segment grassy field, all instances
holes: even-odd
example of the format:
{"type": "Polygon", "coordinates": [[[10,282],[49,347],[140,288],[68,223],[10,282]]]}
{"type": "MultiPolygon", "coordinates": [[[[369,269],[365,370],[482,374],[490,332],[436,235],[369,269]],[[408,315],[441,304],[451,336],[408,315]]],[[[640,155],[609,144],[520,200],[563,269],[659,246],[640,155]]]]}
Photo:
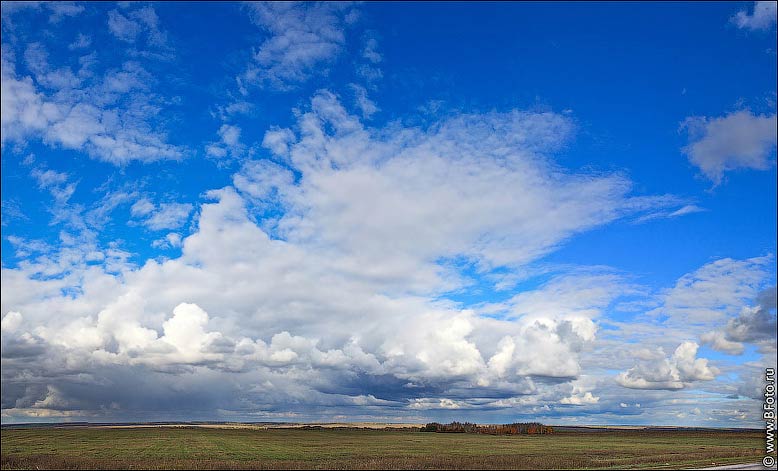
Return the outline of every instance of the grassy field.
{"type": "Polygon", "coordinates": [[[566,432],[543,436],[499,436],[371,430],[306,430],[284,429],[264,430],[197,428],[36,428],[36,429],[2,429],[1,469],[112,469],[161,469],[165,468],[214,469],[352,469],[387,468],[391,469],[478,468],[485,469],[676,468],[755,462],[761,461],[764,436],[754,432],[689,431],[566,432]]]}

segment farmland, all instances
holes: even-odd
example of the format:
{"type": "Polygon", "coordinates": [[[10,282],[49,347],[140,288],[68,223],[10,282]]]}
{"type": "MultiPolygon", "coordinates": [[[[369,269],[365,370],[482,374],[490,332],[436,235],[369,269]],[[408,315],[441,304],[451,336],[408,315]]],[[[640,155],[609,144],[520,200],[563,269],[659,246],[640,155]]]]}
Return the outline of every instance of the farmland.
{"type": "Polygon", "coordinates": [[[501,469],[520,468],[551,469],[610,468],[686,468],[761,461],[763,436],[757,431],[696,430],[650,430],[561,431],[550,435],[501,436],[446,433],[425,433],[414,430],[346,429],[319,429],[216,427],[62,427],[2,429],[2,469],[129,469],[318,469],[363,469],[378,468],[401,469],[501,469]]]}

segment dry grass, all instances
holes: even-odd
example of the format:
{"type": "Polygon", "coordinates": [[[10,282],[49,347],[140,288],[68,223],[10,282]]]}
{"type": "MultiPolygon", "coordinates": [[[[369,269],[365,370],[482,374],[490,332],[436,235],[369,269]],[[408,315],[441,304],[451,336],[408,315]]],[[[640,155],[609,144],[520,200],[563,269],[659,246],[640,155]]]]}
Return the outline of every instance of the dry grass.
{"type": "Polygon", "coordinates": [[[576,433],[560,433],[548,436],[498,436],[367,430],[256,430],[192,428],[102,429],[93,428],[63,429],[39,429],[3,430],[0,466],[5,469],[494,469],[669,468],[707,466],[718,464],[754,462],[760,458],[763,437],[758,433],[718,431],[650,431],[628,430],[616,432],[576,433]]]}

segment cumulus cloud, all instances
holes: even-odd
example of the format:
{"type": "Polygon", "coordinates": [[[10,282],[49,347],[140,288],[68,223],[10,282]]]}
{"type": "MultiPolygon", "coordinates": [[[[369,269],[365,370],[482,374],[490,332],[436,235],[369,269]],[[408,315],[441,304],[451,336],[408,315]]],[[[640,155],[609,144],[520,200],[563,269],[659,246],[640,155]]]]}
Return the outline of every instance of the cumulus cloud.
{"type": "Polygon", "coordinates": [[[709,345],[715,350],[734,355],[738,355],[744,352],[744,346],[742,343],[729,340],[724,332],[717,331],[711,331],[701,335],[700,338],[703,344],[709,345]]]}
{"type": "Polygon", "coordinates": [[[366,89],[360,85],[352,84],[350,85],[354,93],[356,105],[361,112],[364,118],[369,118],[380,109],[376,105],[368,96],[366,89]]]}
{"type": "Polygon", "coordinates": [[[761,292],[757,298],[757,305],[743,307],[739,315],[728,320],[726,326],[720,330],[709,332],[701,336],[701,340],[717,350],[732,354],[741,354],[744,350],[744,343],[758,344],[763,351],[775,351],[776,347],[776,295],[776,287],[771,287],[761,292]]]}
{"type": "Polygon", "coordinates": [[[756,1],[753,5],[753,9],[750,14],[747,9],[739,11],[731,20],[738,28],[752,30],[769,30],[772,26],[776,24],[777,10],[777,4],[773,1],[756,1]]]}
{"type": "Polygon", "coordinates": [[[694,342],[686,341],[678,346],[672,356],[666,358],[662,350],[658,351],[661,357],[653,361],[639,363],[616,377],[616,381],[623,387],[634,389],[660,389],[673,390],[682,389],[689,386],[694,381],[712,381],[719,372],[717,368],[708,365],[708,360],[696,357],[699,345],[694,342]]]}
{"type": "Polygon", "coordinates": [[[378,51],[378,40],[374,37],[370,36],[366,38],[362,52],[362,57],[368,61],[374,64],[380,63],[383,59],[383,57],[378,51]]]}
{"type": "Polygon", "coordinates": [[[593,395],[592,391],[591,391],[594,386],[587,377],[582,377],[572,383],[572,390],[570,396],[564,397],[560,400],[560,404],[579,406],[584,406],[598,404],[600,400],[600,397],[593,395]]]}
{"type": "Polygon", "coordinates": [[[108,12],[108,28],[111,34],[121,41],[133,44],[137,42],[141,37],[158,52],[168,52],[167,35],[160,27],[159,23],[159,19],[153,6],[146,5],[142,7],[120,11],[116,9],[108,12]]]}
{"type": "Polygon", "coordinates": [[[582,394],[575,394],[571,396],[563,398],[560,401],[561,404],[574,405],[595,404],[599,402],[599,398],[594,396],[593,396],[591,392],[586,392],[582,394]]]}
{"type": "Polygon", "coordinates": [[[287,188],[293,184],[295,180],[294,174],[289,169],[269,160],[246,161],[239,172],[233,176],[234,187],[255,201],[261,202],[267,204],[278,202],[279,195],[278,189],[283,188],[287,188]]]}
{"type": "MultiPolygon", "coordinates": [[[[0,306],[14,328],[3,329],[3,409],[8,414],[37,414],[44,410],[76,416],[131,417],[176,413],[192,418],[195,410],[220,411],[242,417],[339,412],[357,405],[382,416],[404,417],[457,411],[505,409],[517,414],[544,413],[550,406],[603,407],[605,395],[589,383],[580,382],[584,356],[597,340],[602,314],[618,296],[635,290],[609,269],[570,270],[494,305],[469,307],[447,299],[447,292],[467,290],[472,282],[466,272],[474,270],[490,279],[515,273],[561,245],[569,236],[668,204],[667,198],[631,196],[629,180],[619,174],[572,172],[554,164],[550,156],[568,141],[575,125],[567,118],[553,113],[517,111],[454,116],[425,128],[402,127],[368,128],[330,93],[321,91],[291,129],[272,128],[264,139],[275,159],[245,160],[228,187],[207,192],[190,235],[171,232],[159,244],[180,245],[181,256],[148,260],[136,267],[126,264],[111,272],[101,264],[82,264],[65,277],[42,277],[29,265],[2,268],[0,306]],[[253,216],[268,204],[280,211],[273,228],[259,226],[253,216]],[[126,392],[141,389],[145,392],[142,400],[126,392]]],[[[192,206],[133,195],[131,217],[155,230],[174,226],[192,213],[192,206]]],[[[672,367],[666,381],[695,382],[715,372],[688,345],[666,360],[672,367]]],[[[41,173],[40,181],[59,182],[61,176],[41,173]]],[[[120,260],[120,248],[110,255],[120,260]]]]}
{"type": "Polygon", "coordinates": [[[2,319],[1,325],[2,331],[12,333],[20,326],[22,321],[22,317],[20,313],[13,311],[6,314],[2,319]]]}
{"type": "Polygon", "coordinates": [[[177,248],[181,247],[182,243],[182,238],[180,234],[176,233],[169,233],[163,238],[152,241],[152,247],[156,248],[165,249],[177,248]]]}
{"type": "Polygon", "coordinates": [[[134,42],[140,30],[140,24],[129,19],[116,10],[108,12],[108,26],[111,33],[120,40],[127,42],[134,42]]]}
{"type": "Polygon", "coordinates": [[[328,67],[341,52],[345,45],[345,27],[353,16],[351,4],[347,3],[313,2],[255,2],[247,5],[252,21],[258,26],[269,33],[269,37],[258,47],[245,73],[238,78],[242,85],[256,84],[282,90],[291,88],[318,74],[326,73],[328,67]]]}
{"type": "Polygon", "coordinates": [[[731,113],[722,117],[713,118],[694,116],[686,119],[681,128],[687,130],[689,135],[689,144],[682,149],[692,164],[699,168],[704,175],[716,184],[721,183],[725,173],[739,169],[748,169],[765,170],[772,165],[771,157],[776,146],[776,115],[758,115],[746,110],[731,113]]]}
{"type": "Polygon", "coordinates": [[[183,148],[168,143],[164,133],[156,129],[161,122],[159,115],[162,98],[152,91],[153,76],[136,61],[126,61],[119,67],[106,70],[102,76],[93,72],[90,61],[82,62],[79,70],[51,65],[45,47],[37,42],[28,45],[24,53],[25,62],[33,76],[20,76],[16,71],[13,54],[4,43],[2,58],[2,82],[1,137],[3,147],[9,142],[24,144],[30,138],[40,139],[50,146],[82,151],[94,158],[121,166],[135,160],[147,162],[163,159],[181,159],[184,154],[183,148]]]}
{"type": "MultiPolygon", "coordinates": [[[[373,273],[376,278],[446,285],[446,267],[432,265],[437,260],[461,257],[474,261],[484,269],[507,265],[516,266],[535,260],[575,233],[645,209],[665,205],[662,199],[629,198],[630,182],[618,174],[604,175],[568,174],[554,167],[545,156],[567,142],[574,126],[566,117],[552,113],[513,112],[455,116],[424,131],[412,128],[376,130],[365,128],[356,117],[348,113],[333,94],[323,91],[313,98],[311,111],[300,116],[296,141],[288,142],[291,131],[272,130],[274,147],[282,151],[280,156],[302,175],[298,184],[275,187],[287,212],[278,225],[283,237],[341,253],[343,268],[373,273]],[[283,146],[277,136],[284,136],[283,146]]],[[[245,179],[252,178],[244,168],[245,179]]]]}
{"type": "Polygon", "coordinates": [[[167,229],[177,229],[187,222],[193,209],[193,205],[188,203],[183,203],[165,202],[156,204],[146,198],[141,198],[131,206],[131,215],[136,218],[141,219],[141,223],[149,229],[156,231],[167,229]]]}
{"type": "Polygon", "coordinates": [[[237,157],[243,152],[244,147],[240,142],[241,128],[237,126],[228,124],[223,124],[217,132],[220,141],[210,143],[206,147],[206,154],[211,157],[221,159],[228,156],[237,157]]]}
{"type": "Polygon", "coordinates": [[[769,268],[773,262],[773,255],[740,260],[726,258],[713,261],[696,270],[681,277],[672,288],[665,290],[660,296],[662,306],[648,312],[654,316],[667,316],[667,324],[676,326],[680,324],[688,326],[692,325],[707,326],[715,325],[730,315],[738,312],[756,298],[769,274],[769,268]]]}

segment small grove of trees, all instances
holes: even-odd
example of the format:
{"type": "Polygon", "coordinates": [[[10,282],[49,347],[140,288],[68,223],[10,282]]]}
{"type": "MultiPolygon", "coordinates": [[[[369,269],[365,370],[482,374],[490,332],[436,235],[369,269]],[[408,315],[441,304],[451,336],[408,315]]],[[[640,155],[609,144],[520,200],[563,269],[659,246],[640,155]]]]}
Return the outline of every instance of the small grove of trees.
{"type": "Polygon", "coordinates": [[[549,434],[553,433],[553,428],[536,422],[526,423],[517,423],[498,425],[479,425],[467,422],[463,423],[457,422],[453,422],[448,424],[430,423],[421,428],[421,432],[454,433],[470,433],[496,435],[543,434],[549,434]]]}

